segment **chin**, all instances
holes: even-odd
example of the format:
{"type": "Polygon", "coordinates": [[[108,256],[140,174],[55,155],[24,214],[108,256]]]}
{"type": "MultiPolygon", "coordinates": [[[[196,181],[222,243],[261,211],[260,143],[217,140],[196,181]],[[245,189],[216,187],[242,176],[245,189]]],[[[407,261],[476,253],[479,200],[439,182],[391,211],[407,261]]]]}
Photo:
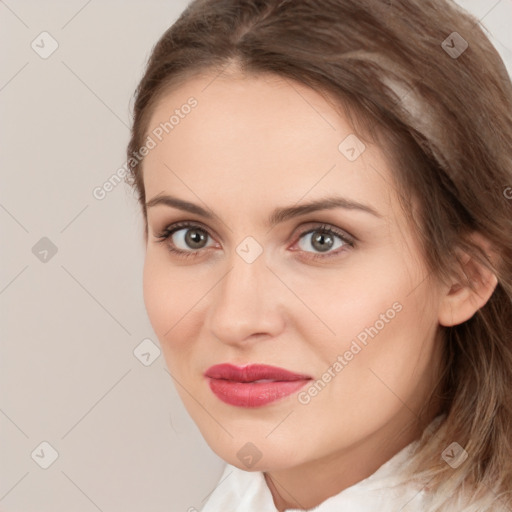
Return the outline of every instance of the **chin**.
{"type": "Polygon", "coordinates": [[[209,444],[211,449],[221,458],[229,464],[242,470],[251,472],[262,471],[277,471],[284,470],[302,463],[300,460],[296,460],[294,456],[297,455],[297,449],[290,445],[289,447],[277,446],[268,441],[249,441],[250,437],[243,437],[243,440],[238,436],[227,445],[218,446],[218,443],[209,444]]]}

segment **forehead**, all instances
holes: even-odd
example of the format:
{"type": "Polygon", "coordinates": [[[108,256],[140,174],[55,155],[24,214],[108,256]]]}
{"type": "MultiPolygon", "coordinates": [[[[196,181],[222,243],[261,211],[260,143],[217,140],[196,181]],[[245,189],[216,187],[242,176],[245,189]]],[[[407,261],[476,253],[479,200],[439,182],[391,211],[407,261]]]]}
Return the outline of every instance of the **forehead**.
{"type": "Polygon", "coordinates": [[[257,206],[294,203],[305,196],[309,199],[339,192],[357,201],[370,203],[384,214],[388,208],[391,178],[388,164],[380,148],[367,142],[362,146],[349,123],[322,94],[296,82],[272,75],[260,75],[229,77],[209,75],[196,77],[167,93],[157,105],[151,118],[147,135],[153,139],[155,146],[144,159],[143,170],[147,200],[164,191],[197,202],[197,197],[218,201],[220,193],[225,204],[260,202],[257,206]],[[190,98],[194,98],[194,108],[187,108],[190,98]]]}

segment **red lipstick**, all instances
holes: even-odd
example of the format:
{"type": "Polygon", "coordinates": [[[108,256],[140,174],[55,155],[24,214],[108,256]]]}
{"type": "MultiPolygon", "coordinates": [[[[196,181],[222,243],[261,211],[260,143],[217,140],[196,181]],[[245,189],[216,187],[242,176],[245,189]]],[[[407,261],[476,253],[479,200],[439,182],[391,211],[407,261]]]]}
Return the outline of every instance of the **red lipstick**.
{"type": "Polygon", "coordinates": [[[278,367],[258,364],[253,364],[242,367],[226,364],[220,364],[210,367],[204,374],[208,381],[211,390],[219,399],[231,405],[246,407],[259,407],[275,401],[291,394],[305,385],[312,377],[307,375],[294,373],[278,367]]]}

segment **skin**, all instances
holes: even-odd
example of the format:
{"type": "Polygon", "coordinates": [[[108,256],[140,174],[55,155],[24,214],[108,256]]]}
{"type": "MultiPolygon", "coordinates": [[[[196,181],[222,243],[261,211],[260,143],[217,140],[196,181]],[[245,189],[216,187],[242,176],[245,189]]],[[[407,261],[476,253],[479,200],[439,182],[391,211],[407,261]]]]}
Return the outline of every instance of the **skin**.
{"type": "Polygon", "coordinates": [[[214,220],[164,205],[149,207],[144,274],[144,299],[149,318],[161,345],[166,363],[185,406],[211,448],[227,462],[247,471],[263,471],[279,512],[289,508],[311,508],[375,472],[385,462],[417,437],[438,411],[435,402],[418,422],[418,414],[434,384],[441,359],[439,324],[452,325],[468,318],[487,300],[496,282],[491,280],[478,298],[459,286],[438,283],[427,271],[413,231],[399,207],[389,164],[380,148],[367,142],[365,151],[352,163],[338,149],[340,142],[355,131],[320,93],[275,76],[233,74],[198,76],[165,95],[152,114],[150,129],[164,121],[192,95],[199,105],[145,157],[143,169],[147,201],[160,194],[169,194],[212,210],[214,220]],[[239,365],[258,363],[274,365],[319,379],[365,328],[373,325],[396,301],[403,307],[307,405],[299,403],[297,393],[260,408],[242,408],[223,403],[211,392],[203,373],[212,365],[227,362],[239,365]],[[314,212],[284,221],[271,229],[264,223],[274,207],[300,204],[329,195],[339,195],[375,208],[381,217],[357,210],[339,208],[314,212]],[[315,260],[309,257],[323,254],[308,233],[325,223],[355,237],[354,248],[334,237],[333,257],[315,260]],[[185,228],[163,243],[156,238],[167,226],[180,221],[195,221],[208,233],[203,249],[187,246],[182,235],[195,228],[185,228]],[[235,250],[248,235],[254,238],[264,251],[253,263],[247,263],[235,250]],[[257,447],[262,456],[250,469],[236,455],[248,441],[257,447]],[[188,259],[174,255],[168,249],[174,242],[179,249],[199,254],[188,259]]]}

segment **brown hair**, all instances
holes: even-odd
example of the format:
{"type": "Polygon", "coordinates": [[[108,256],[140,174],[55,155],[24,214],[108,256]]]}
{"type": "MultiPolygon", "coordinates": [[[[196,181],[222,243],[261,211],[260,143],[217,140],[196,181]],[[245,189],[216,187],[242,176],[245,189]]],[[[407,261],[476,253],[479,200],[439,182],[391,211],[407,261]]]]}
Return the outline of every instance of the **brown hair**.
{"type": "Polygon", "coordinates": [[[433,433],[425,429],[407,476],[425,478],[433,497],[430,511],[458,510],[463,496],[469,496],[470,511],[498,510],[498,504],[509,504],[512,486],[512,180],[512,82],[501,59],[473,16],[447,0],[194,0],[155,45],[135,95],[132,136],[127,149],[129,174],[128,181],[137,192],[147,228],[142,159],[132,158],[144,144],[155,105],[172,88],[201,73],[218,73],[232,65],[249,74],[271,73],[311,87],[335,99],[336,104],[350,118],[360,139],[379,143],[393,163],[395,182],[402,206],[416,229],[430,273],[444,280],[464,272],[459,250],[466,253],[494,273],[499,281],[490,299],[471,319],[452,327],[439,326],[443,336],[444,362],[438,386],[431,396],[443,399],[443,420],[433,433]],[[454,470],[440,456],[454,440],[468,452],[468,459],[454,470]],[[498,259],[493,261],[469,234],[479,233],[487,239],[498,259]]]}

